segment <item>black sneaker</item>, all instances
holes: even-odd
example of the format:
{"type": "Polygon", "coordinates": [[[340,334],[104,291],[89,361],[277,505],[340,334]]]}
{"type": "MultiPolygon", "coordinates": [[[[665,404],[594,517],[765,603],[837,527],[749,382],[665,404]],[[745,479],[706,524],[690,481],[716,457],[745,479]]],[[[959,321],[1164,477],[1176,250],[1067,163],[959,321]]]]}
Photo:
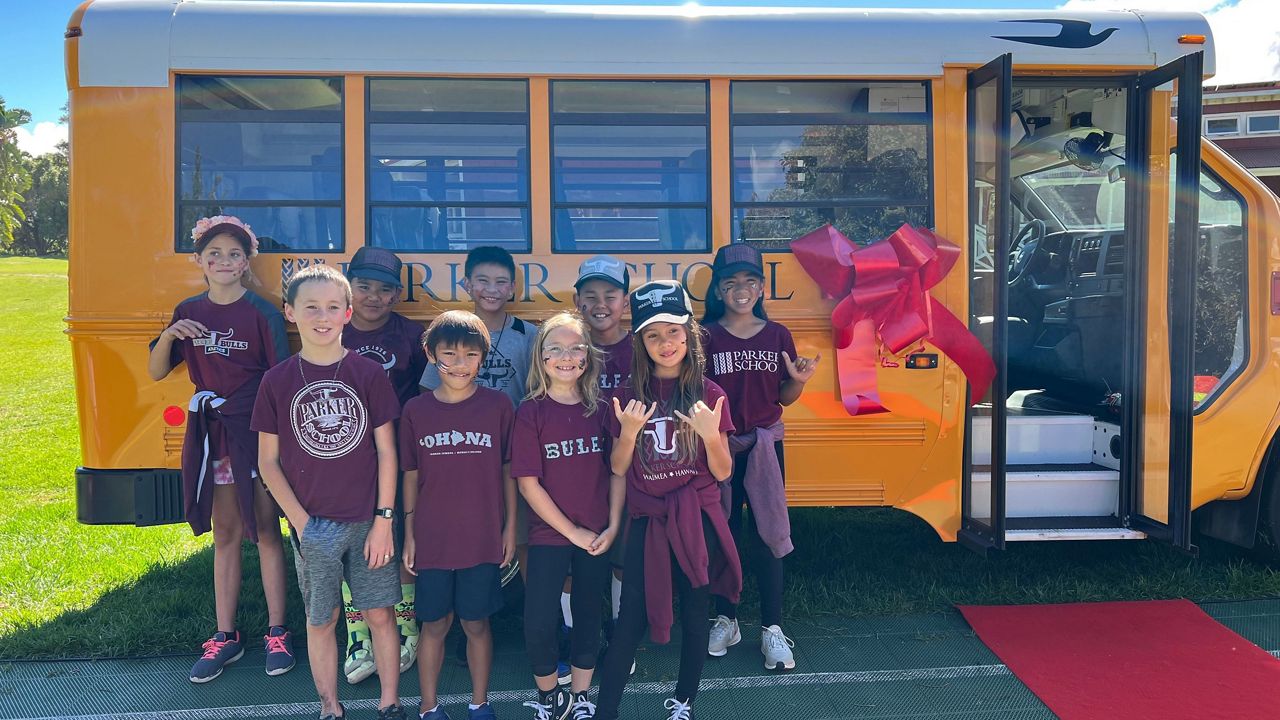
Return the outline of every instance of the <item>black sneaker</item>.
{"type": "Polygon", "coordinates": [[[243,657],[244,651],[238,630],[231,633],[219,631],[202,645],[203,655],[193,666],[190,673],[190,682],[199,684],[208,682],[218,677],[222,672],[225,666],[235,662],[243,657]]]}
{"type": "Polygon", "coordinates": [[[692,701],[683,701],[673,698],[669,698],[664,702],[664,706],[670,713],[667,720],[693,720],[693,716],[692,701]]]}
{"type": "Polygon", "coordinates": [[[327,713],[321,712],[319,720],[345,720],[345,709],[341,703],[339,703],[339,714],[327,713]]]}
{"type": "Polygon", "coordinates": [[[585,691],[573,695],[573,703],[569,720],[593,720],[596,710],[596,706],[588,701],[588,695],[585,691]]]}
{"type": "Polygon", "coordinates": [[[266,675],[277,676],[286,673],[294,667],[296,663],[291,642],[291,633],[283,626],[272,626],[264,638],[266,675]]]}
{"type": "Polygon", "coordinates": [[[406,712],[397,704],[393,704],[387,707],[379,709],[378,714],[378,720],[406,720],[406,712]]]}

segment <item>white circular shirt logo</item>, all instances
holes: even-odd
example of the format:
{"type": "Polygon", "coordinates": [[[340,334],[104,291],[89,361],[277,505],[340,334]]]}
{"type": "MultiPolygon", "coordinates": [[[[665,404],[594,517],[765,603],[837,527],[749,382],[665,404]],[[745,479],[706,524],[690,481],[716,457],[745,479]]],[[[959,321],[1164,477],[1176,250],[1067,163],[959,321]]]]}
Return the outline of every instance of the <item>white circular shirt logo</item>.
{"type": "Polygon", "coordinates": [[[367,411],[351,387],[342,382],[334,380],[311,381],[295,395],[290,410],[290,418],[294,432],[302,448],[313,457],[328,459],[346,455],[361,442],[367,428],[367,411]]]}

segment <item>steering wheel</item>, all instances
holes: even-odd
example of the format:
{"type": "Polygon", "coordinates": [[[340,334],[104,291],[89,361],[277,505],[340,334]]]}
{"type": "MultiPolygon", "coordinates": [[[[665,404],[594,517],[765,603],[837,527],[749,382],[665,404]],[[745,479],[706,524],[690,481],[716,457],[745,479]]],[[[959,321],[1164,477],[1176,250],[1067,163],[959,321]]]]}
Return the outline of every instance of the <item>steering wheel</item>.
{"type": "Polygon", "coordinates": [[[1007,284],[1012,285],[1020,281],[1031,265],[1031,261],[1046,233],[1046,223],[1040,219],[1032,219],[1020,229],[1010,246],[1008,254],[1008,261],[1007,284]]]}

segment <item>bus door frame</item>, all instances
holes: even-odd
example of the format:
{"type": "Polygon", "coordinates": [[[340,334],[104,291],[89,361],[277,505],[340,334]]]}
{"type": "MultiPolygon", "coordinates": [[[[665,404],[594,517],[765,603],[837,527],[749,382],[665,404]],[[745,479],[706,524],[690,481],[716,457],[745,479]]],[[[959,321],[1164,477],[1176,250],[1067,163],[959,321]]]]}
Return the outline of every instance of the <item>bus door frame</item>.
{"type": "MultiPolygon", "coordinates": [[[[1196,248],[1199,233],[1198,212],[1201,139],[1203,52],[1196,52],[1135,77],[1129,90],[1126,147],[1126,227],[1128,231],[1126,281],[1126,320],[1131,344],[1125,355],[1122,406],[1121,513],[1128,527],[1145,532],[1148,536],[1194,553],[1191,541],[1191,471],[1194,404],[1193,399],[1193,373],[1196,248]],[[1168,120],[1152,117],[1152,92],[1177,80],[1177,118],[1174,220],[1167,237],[1170,242],[1167,292],[1168,344],[1168,457],[1144,458],[1144,410],[1148,401],[1148,279],[1151,275],[1149,245],[1151,238],[1151,131],[1154,123],[1168,120]],[[1166,520],[1154,518],[1143,510],[1148,474],[1168,479],[1166,520]]],[[[1163,193],[1168,186],[1157,185],[1163,193]]]]}
{"type": "Polygon", "coordinates": [[[971,387],[967,390],[964,455],[961,482],[961,526],[956,536],[960,543],[984,555],[990,550],[1003,550],[1005,543],[1005,509],[1007,389],[1006,370],[1007,342],[1007,275],[1011,193],[1010,186],[1012,94],[1012,54],[1006,53],[967,74],[966,128],[969,224],[967,263],[966,273],[970,288],[969,315],[973,317],[973,302],[976,222],[980,215],[975,159],[978,138],[977,113],[978,89],[991,84],[995,86],[995,103],[993,121],[995,126],[993,191],[996,204],[990,235],[992,274],[991,302],[992,318],[991,351],[996,370],[990,389],[991,409],[990,502],[979,515],[973,509],[973,405],[983,399],[970,397],[971,387]]]}

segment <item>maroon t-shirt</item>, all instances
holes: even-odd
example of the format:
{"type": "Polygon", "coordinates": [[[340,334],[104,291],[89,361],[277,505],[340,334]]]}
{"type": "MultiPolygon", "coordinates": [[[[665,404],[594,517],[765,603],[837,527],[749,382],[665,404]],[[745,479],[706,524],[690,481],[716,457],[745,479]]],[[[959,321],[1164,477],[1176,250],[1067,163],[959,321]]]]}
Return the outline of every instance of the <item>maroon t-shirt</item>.
{"type": "MultiPolygon", "coordinates": [[[[169,325],[181,319],[190,319],[203,324],[209,331],[208,336],[192,339],[176,340],[171,344],[170,365],[174,367],[185,361],[191,381],[198,390],[209,390],[226,399],[252,377],[260,376],[270,368],[286,358],[290,353],[285,331],[284,318],[277,308],[253,292],[246,291],[242,297],[230,304],[220,305],[210,300],[207,292],[184,300],[174,310],[169,325]]],[[[158,338],[149,343],[153,349],[158,338]]]]}
{"type": "MultiPolygon", "coordinates": [[[[634,492],[640,491],[652,496],[660,496],[675,488],[692,482],[699,486],[716,480],[709,470],[705,445],[699,441],[699,450],[692,464],[681,462],[679,443],[683,437],[677,432],[683,422],[668,408],[676,381],[655,378],[651,380],[658,399],[658,408],[640,433],[627,475],[628,485],[628,504],[633,504],[630,498],[634,492]]],[[[716,383],[703,378],[703,402],[713,409],[718,398],[726,394],[716,383]]],[[[726,398],[721,416],[720,431],[733,434],[735,427],[731,419],[730,404],[726,398]]],[[[611,412],[606,415],[611,436],[617,439],[621,434],[621,426],[615,414],[611,412]]],[[[622,407],[635,397],[633,389],[629,384],[618,390],[616,395],[622,407]]]]}
{"type": "Polygon", "coordinates": [[[418,394],[420,378],[427,364],[427,358],[420,341],[426,329],[420,324],[393,311],[387,322],[381,328],[371,331],[362,331],[349,324],[343,329],[342,342],[344,346],[378,363],[387,373],[402,406],[418,394]]]}
{"type": "Polygon", "coordinates": [[[768,321],[763,329],[750,338],[740,339],[716,322],[706,325],[707,338],[706,349],[707,357],[706,374],[726,392],[732,412],[732,420],[738,432],[744,433],[760,427],[770,426],[781,418],[780,392],[783,383],[790,378],[781,354],[785,351],[794,361],[796,352],[791,333],[779,323],[768,321]]]}
{"type": "Polygon", "coordinates": [[[600,379],[600,386],[606,397],[610,397],[626,382],[630,375],[633,355],[632,335],[628,332],[619,342],[611,345],[598,346],[604,356],[604,363],[600,379]]]}
{"type": "Polygon", "coordinates": [[[503,465],[511,461],[510,438],[515,412],[510,398],[502,392],[478,386],[474,394],[460,403],[443,403],[430,391],[408,401],[399,428],[400,463],[403,471],[417,470],[418,495],[413,517],[416,548],[415,569],[463,569],[486,563],[501,564],[505,503],[503,493],[503,465]]]}
{"type": "MultiPolygon", "coordinates": [[[[610,474],[608,467],[609,447],[606,425],[606,411],[611,415],[613,410],[602,397],[594,413],[584,417],[585,407],[579,404],[567,405],[548,397],[523,402],[517,411],[512,435],[511,468],[512,477],[536,477],[557,507],[576,525],[598,533],[607,527],[609,518],[608,497],[610,474]]],[[[570,545],[570,541],[549,525],[531,509],[529,517],[529,545],[570,545]]]]}
{"type": "Polygon", "coordinates": [[[377,363],[349,351],[339,365],[317,366],[294,355],[267,372],[260,387],[251,421],[251,430],[278,435],[280,465],[299,502],[309,515],[345,522],[360,522],[372,519],[377,497],[378,463],[373,431],[400,416],[400,407],[386,374],[377,363]]]}

